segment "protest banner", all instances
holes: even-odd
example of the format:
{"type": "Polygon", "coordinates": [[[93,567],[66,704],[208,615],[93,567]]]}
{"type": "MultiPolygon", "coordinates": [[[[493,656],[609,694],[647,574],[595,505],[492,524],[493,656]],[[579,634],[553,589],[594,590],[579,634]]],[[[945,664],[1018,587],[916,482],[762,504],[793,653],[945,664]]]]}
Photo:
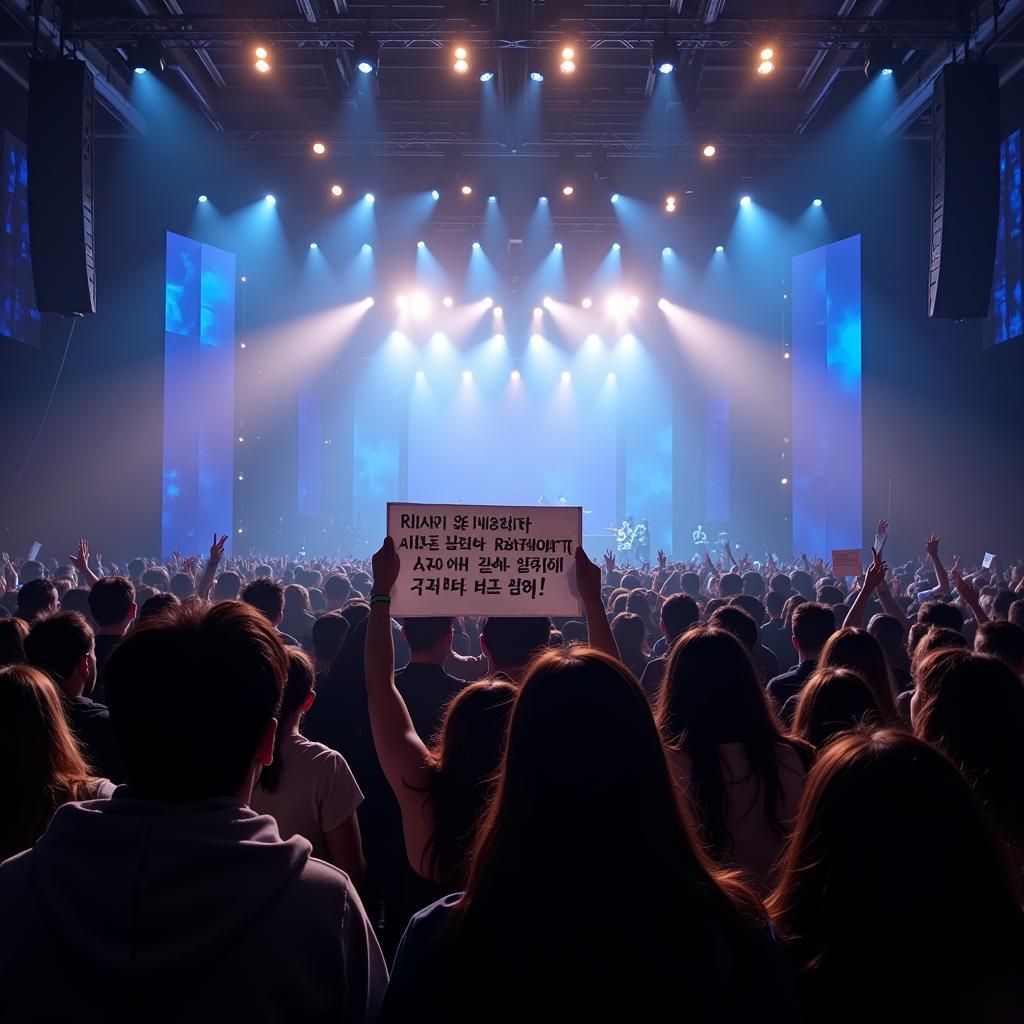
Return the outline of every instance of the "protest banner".
{"type": "Polygon", "coordinates": [[[388,503],[388,535],[393,539],[402,565],[392,597],[391,611],[394,616],[577,616],[582,612],[575,581],[575,554],[582,541],[582,508],[569,506],[489,506],[388,503]]]}
{"type": "Polygon", "coordinates": [[[832,574],[834,578],[839,579],[846,577],[856,577],[863,573],[860,549],[837,549],[832,551],[832,574]]]}

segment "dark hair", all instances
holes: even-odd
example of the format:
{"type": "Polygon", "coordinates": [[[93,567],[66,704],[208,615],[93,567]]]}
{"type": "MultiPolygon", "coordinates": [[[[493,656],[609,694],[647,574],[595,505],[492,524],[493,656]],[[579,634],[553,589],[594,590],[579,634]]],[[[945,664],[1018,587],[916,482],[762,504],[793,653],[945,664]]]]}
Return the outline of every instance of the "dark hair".
{"type": "Polygon", "coordinates": [[[191,596],[195,593],[195,582],[190,574],[183,572],[177,572],[170,578],[170,592],[180,599],[178,600],[183,600],[191,596]]]}
{"type": "Polygon", "coordinates": [[[906,652],[906,631],[902,623],[895,616],[885,613],[878,613],[871,617],[867,627],[868,631],[879,643],[891,664],[894,658],[906,652]]]}
{"type": "Polygon", "coordinates": [[[887,1020],[979,1020],[972,1010],[979,995],[978,982],[1003,968],[1017,976],[1024,937],[1024,919],[1009,873],[979,804],[962,777],[942,754],[902,731],[853,732],[836,739],[821,754],[806,783],[796,828],[783,857],[779,884],[768,905],[796,967],[808,1020],[868,1020],[875,1012],[884,993],[887,1020]],[[909,865],[909,870],[894,870],[893,865],[909,865]]]}
{"type": "Polygon", "coordinates": [[[491,793],[503,752],[509,719],[517,691],[515,685],[502,681],[483,681],[464,687],[448,705],[432,753],[432,773],[430,792],[433,799],[433,827],[426,853],[431,877],[447,888],[460,891],[465,885],[468,858],[483,810],[491,793]]]}
{"type": "Polygon", "coordinates": [[[122,576],[107,576],[96,581],[89,592],[88,603],[93,620],[100,626],[115,626],[127,619],[135,602],[135,588],[131,581],[122,576]]]}
{"type": "Polygon", "coordinates": [[[18,616],[0,618],[0,667],[23,663],[25,659],[24,641],[29,632],[29,624],[18,616]]]}
{"type": "Polygon", "coordinates": [[[271,793],[278,789],[284,768],[281,742],[292,718],[299,712],[306,700],[313,691],[314,681],[313,665],[308,655],[296,647],[290,647],[285,650],[288,661],[288,670],[278,715],[278,727],[275,734],[273,760],[270,764],[263,767],[258,782],[259,786],[266,792],[271,793]]]}
{"type": "Polygon", "coordinates": [[[775,573],[771,578],[769,584],[769,591],[781,594],[784,600],[792,594],[793,588],[790,578],[783,573],[775,573]]]}
{"type": "Polygon", "coordinates": [[[349,631],[349,623],[338,611],[331,611],[323,614],[314,621],[311,632],[314,655],[319,661],[333,661],[340,650],[349,631]]]}
{"type": "Polygon", "coordinates": [[[877,640],[864,629],[844,627],[833,634],[822,650],[818,663],[818,668],[848,668],[860,675],[872,691],[878,704],[879,724],[887,726],[896,724],[898,718],[891,674],[883,651],[877,640]]]}
{"type": "Polygon", "coordinates": [[[403,619],[403,630],[411,651],[415,653],[423,653],[433,650],[452,629],[452,617],[422,617],[416,618],[410,617],[403,619]]]}
{"type": "Polygon", "coordinates": [[[162,566],[154,566],[147,569],[142,573],[141,580],[142,583],[152,586],[159,591],[164,592],[168,591],[170,586],[170,579],[166,568],[162,566]]]}
{"type": "Polygon", "coordinates": [[[277,712],[288,671],[288,656],[276,630],[257,611],[237,602],[221,602],[208,609],[196,602],[182,603],[139,624],[115,649],[104,667],[104,686],[113,727],[125,761],[128,784],[143,798],[181,802],[234,795],[243,783],[270,720],[277,712]]]}
{"type": "Polygon", "coordinates": [[[551,625],[548,617],[489,617],[484,621],[481,631],[481,637],[486,643],[494,666],[499,670],[508,669],[515,671],[525,667],[535,653],[547,647],[551,625]]]}
{"type": "Polygon", "coordinates": [[[44,671],[58,684],[64,682],[75,670],[83,658],[88,655],[94,644],[93,631],[83,616],[76,612],[61,612],[37,620],[31,627],[24,644],[26,657],[29,664],[44,671]]]}
{"type": "Polygon", "coordinates": [[[322,591],[316,587],[309,587],[308,592],[309,602],[314,615],[322,614],[326,609],[326,601],[322,591]]]}
{"type": "Polygon", "coordinates": [[[1018,598],[1011,603],[1008,613],[1008,621],[1024,628],[1024,598],[1018,598]]]}
{"type": "Polygon", "coordinates": [[[363,622],[368,618],[370,606],[368,602],[360,598],[352,598],[345,605],[340,614],[344,617],[349,624],[350,632],[363,622]]]}
{"type": "Polygon", "coordinates": [[[979,626],[975,639],[975,647],[979,653],[991,655],[1005,662],[1011,669],[1019,674],[1024,666],[1024,629],[1005,619],[994,619],[979,626]]]}
{"type": "Polygon", "coordinates": [[[145,600],[139,611],[138,618],[139,622],[161,614],[171,608],[175,607],[181,603],[174,594],[167,592],[161,592],[145,600]]]}
{"type": "Polygon", "coordinates": [[[573,643],[586,644],[588,637],[588,633],[587,624],[580,620],[571,620],[564,623],[562,628],[563,642],[567,644],[573,643]]]}
{"type": "Polygon", "coordinates": [[[341,604],[348,600],[352,593],[352,586],[347,577],[339,573],[332,573],[325,578],[321,588],[326,597],[341,604]]]}
{"type": "Polygon", "coordinates": [[[813,655],[819,653],[836,629],[835,614],[833,608],[826,604],[810,601],[803,601],[794,608],[792,614],[792,634],[802,652],[813,655]]]}
{"type": "Polygon", "coordinates": [[[145,570],[146,567],[144,559],[136,557],[130,560],[127,566],[128,577],[134,582],[138,582],[140,577],[145,570]]]}
{"type": "MultiPolygon", "coordinates": [[[[969,644],[965,636],[959,631],[945,627],[935,626],[929,626],[924,628],[913,644],[912,663],[912,672],[918,661],[930,653],[937,650],[951,648],[969,648],[969,644]]],[[[915,623],[911,631],[921,628],[915,623]]]]}
{"type": "Polygon", "coordinates": [[[759,630],[756,623],[747,612],[740,607],[730,604],[715,610],[708,620],[708,627],[723,630],[731,634],[742,644],[748,653],[752,653],[759,641],[759,630]]]}
{"type": "Polygon", "coordinates": [[[1016,595],[1014,591],[1007,589],[1002,589],[993,597],[991,605],[991,611],[994,618],[1001,619],[1008,619],[1010,608],[1014,602],[1016,595]]]}
{"type": "Polygon", "coordinates": [[[771,619],[778,619],[782,616],[786,599],[782,593],[774,590],[769,590],[765,596],[764,601],[765,611],[771,619]]]}
{"type": "Polygon", "coordinates": [[[308,590],[304,585],[292,583],[284,587],[284,603],[283,608],[286,613],[294,614],[304,612],[308,614],[312,614],[308,590]]]}
{"type": "Polygon", "coordinates": [[[839,605],[843,603],[844,597],[842,590],[837,586],[833,584],[827,584],[819,587],[816,597],[817,603],[833,606],[839,605]]]}
{"type": "Polygon", "coordinates": [[[268,577],[260,577],[248,584],[244,589],[241,596],[242,601],[263,613],[272,624],[276,624],[278,620],[283,614],[285,595],[284,587],[278,582],[268,577]]]}
{"type": "Polygon", "coordinates": [[[676,594],[664,602],[661,611],[661,618],[667,639],[671,643],[688,629],[699,621],[700,612],[696,601],[689,594],[676,594]]]}
{"type": "Polygon", "coordinates": [[[780,743],[794,747],[803,758],[811,753],[800,743],[784,736],[746,649],[732,633],[709,627],[698,627],[687,632],[674,646],[668,659],[656,714],[659,729],[670,749],[687,754],[692,764],[692,800],[706,842],[716,859],[727,855],[733,844],[726,823],[727,793],[718,746],[727,743],[741,743],[759,780],[766,820],[773,831],[780,839],[785,832],[777,814],[782,791],[777,758],[780,743]]]}
{"type": "Polygon", "coordinates": [[[92,617],[89,599],[89,591],[81,587],[71,587],[61,596],[60,603],[61,610],[79,612],[92,626],[92,617]]]}
{"type": "Polygon", "coordinates": [[[764,578],[759,572],[752,570],[748,570],[742,574],[744,594],[760,599],[764,597],[766,590],[764,578]]]}
{"type": "Polygon", "coordinates": [[[718,582],[718,593],[721,598],[726,599],[743,593],[743,582],[742,578],[738,573],[730,572],[720,576],[718,582]]]}
{"type": "Polygon", "coordinates": [[[611,630],[624,660],[629,660],[636,656],[642,656],[642,650],[646,640],[646,625],[642,617],[632,612],[622,612],[614,617],[611,623],[611,630]]]}
{"type": "Polygon", "coordinates": [[[645,1020],[655,1006],[662,1013],[670,994],[685,990],[691,1006],[721,1003],[723,982],[742,977],[752,943],[759,942],[759,905],[735,879],[712,868],[694,838],[678,797],[646,699],[636,682],[619,662],[591,649],[574,647],[545,652],[532,663],[519,691],[511,717],[505,753],[495,793],[473,849],[466,887],[443,934],[439,965],[454,976],[445,993],[458,1007],[448,1017],[460,1020],[524,1020],[539,991],[555,1019],[622,1019],[627,1012],[645,1020]],[[630,898],[610,902],[593,899],[610,877],[630,878],[630,898]],[[561,918],[557,930],[538,927],[538,913],[557,890],[561,918]],[[508,987],[508,961],[513,955],[521,986],[508,987]],[[608,808],[616,807],[616,828],[607,827],[608,808]],[[556,951],[573,950],[568,960],[556,951]]]}
{"type": "Polygon", "coordinates": [[[241,578],[238,573],[231,571],[225,571],[218,576],[214,585],[213,596],[215,600],[238,600],[241,590],[241,578]]]}
{"type": "Polygon", "coordinates": [[[36,578],[22,585],[17,594],[17,612],[19,616],[30,622],[45,612],[49,611],[57,601],[57,590],[53,582],[43,578],[36,578]]]}
{"type": "Polygon", "coordinates": [[[878,723],[878,703],[873,693],[861,676],[849,669],[823,668],[813,673],[800,691],[791,733],[820,750],[838,734],[865,723],[876,727],[878,723]]]}
{"type": "Polygon", "coordinates": [[[749,615],[758,628],[758,635],[760,632],[760,627],[764,624],[765,618],[765,606],[761,599],[755,596],[748,594],[741,594],[731,599],[729,604],[740,608],[749,615]]]}
{"type": "Polygon", "coordinates": [[[791,588],[808,601],[814,602],[815,594],[813,581],[811,575],[807,571],[798,569],[792,572],[790,576],[791,588]]]}
{"type": "Polygon", "coordinates": [[[0,769],[11,784],[6,795],[4,812],[0,822],[0,861],[32,846],[44,831],[56,808],[66,802],[90,798],[95,781],[66,720],[61,698],[53,683],[43,672],[24,664],[0,668],[0,769]]]}
{"type": "Polygon", "coordinates": [[[688,571],[681,574],[679,579],[680,589],[682,593],[696,600],[700,596],[701,582],[698,572],[688,571]]]}
{"type": "MultiPolygon", "coordinates": [[[[42,562],[35,560],[26,560],[21,565],[19,571],[19,576],[23,584],[39,579],[46,579],[46,570],[42,562]]],[[[54,560],[54,568],[56,564],[54,560]]]]}
{"type": "Polygon", "coordinates": [[[939,600],[930,600],[925,602],[919,607],[917,619],[918,624],[941,626],[963,632],[964,624],[963,614],[955,605],[939,600]]]}

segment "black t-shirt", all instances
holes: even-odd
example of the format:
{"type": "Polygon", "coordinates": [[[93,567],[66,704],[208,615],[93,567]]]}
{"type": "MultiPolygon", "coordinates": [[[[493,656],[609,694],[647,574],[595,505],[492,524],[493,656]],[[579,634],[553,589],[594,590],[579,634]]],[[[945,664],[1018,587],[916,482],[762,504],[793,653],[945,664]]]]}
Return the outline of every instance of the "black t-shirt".
{"type": "Polygon", "coordinates": [[[417,732],[425,744],[431,744],[440,728],[444,712],[448,704],[465,687],[465,683],[451,676],[440,665],[412,663],[396,675],[395,680],[397,689],[405,701],[417,732]]]}
{"type": "Polygon", "coordinates": [[[69,699],[65,702],[69,724],[79,740],[83,752],[95,775],[107,778],[116,783],[122,783],[126,780],[121,752],[112,728],[108,710],[105,706],[86,697],[82,696],[69,699]]]}
{"type": "Polygon", "coordinates": [[[95,652],[97,672],[97,680],[91,696],[94,701],[102,703],[104,699],[103,682],[103,670],[106,663],[116,646],[123,640],[123,636],[97,634],[95,638],[95,652]]]}

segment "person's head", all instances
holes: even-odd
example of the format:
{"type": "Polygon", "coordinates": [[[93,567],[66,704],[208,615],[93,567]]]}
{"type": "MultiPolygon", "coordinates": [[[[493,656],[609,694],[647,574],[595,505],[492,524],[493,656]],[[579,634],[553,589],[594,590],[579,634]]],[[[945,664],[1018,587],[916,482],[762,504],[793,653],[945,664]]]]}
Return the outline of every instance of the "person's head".
{"type": "Polygon", "coordinates": [[[1018,676],[1024,675],[1024,629],[1006,619],[993,619],[979,626],[975,638],[975,650],[979,653],[993,656],[1001,660],[1018,676]]]}
{"type": "Polygon", "coordinates": [[[162,566],[152,566],[143,572],[141,578],[142,583],[152,587],[159,592],[170,592],[170,578],[167,569],[162,566]]]}
{"type": "Polygon", "coordinates": [[[135,603],[140,612],[144,605],[149,599],[158,595],[158,592],[153,588],[144,584],[139,584],[135,590],[135,603]]]}
{"type": "Polygon", "coordinates": [[[129,579],[133,582],[139,582],[142,575],[147,567],[144,559],[136,557],[129,561],[127,567],[127,572],[129,579]]]}
{"type": "Polygon", "coordinates": [[[342,608],[352,595],[352,587],[347,577],[340,573],[331,573],[323,581],[322,588],[327,604],[328,610],[332,610],[342,608]]]}
{"type": "Polygon", "coordinates": [[[312,613],[308,590],[304,585],[293,583],[284,587],[284,597],[283,614],[287,617],[300,616],[304,613],[308,615],[312,613]]]}
{"type": "Polygon", "coordinates": [[[712,598],[704,604],[702,612],[702,622],[706,623],[714,613],[720,608],[725,606],[727,602],[720,598],[712,598]]]}
{"type": "Polygon", "coordinates": [[[823,668],[814,672],[800,691],[793,723],[792,733],[820,750],[837,735],[866,723],[875,727],[878,722],[878,703],[871,690],[858,674],[848,669],[823,668]]]}
{"type": "MultiPolygon", "coordinates": [[[[22,584],[40,579],[45,579],[47,575],[47,571],[42,563],[36,560],[26,560],[21,565],[19,569],[19,578],[22,584]]],[[[54,562],[54,571],[58,568],[54,562]]]]}
{"type": "Polygon", "coordinates": [[[586,644],[588,637],[587,624],[581,620],[569,620],[563,624],[562,632],[564,644],[586,644]]]}
{"type": "Polygon", "coordinates": [[[255,579],[244,588],[241,597],[242,601],[260,611],[274,626],[278,626],[283,618],[285,595],[284,587],[278,581],[266,576],[255,579]]]}
{"type": "Polygon", "coordinates": [[[23,663],[25,659],[24,642],[29,632],[29,624],[22,618],[15,616],[0,618],[0,667],[23,663]]]}
{"type": "Polygon", "coordinates": [[[403,634],[408,644],[413,657],[418,661],[439,665],[442,665],[452,650],[453,630],[452,617],[408,617],[403,620],[403,634]]]}
{"type": "Polygon", "coordinates": [[[311,706],[315,697],[314,684],[314,664],[304,651],[290,646],[286,651],[288,670],[277,718],[277,727],[274,738],[272,762],[262,767],[258,781],[260,788],[267,792],[274,792],[279,786],[284,769],[282,746],[282,738],[299,725],[302,716],[311,706]]]}
{"type": "Polygon", "coordinates": [[[790,576],[790,582],[792,590],[803,597],[808,601],[814,601],[816,597],[814,583],[810,573],[804,570],[794,570],[790,576]]]}
{"type": "Polygon", "coordinates": [[[484,681],[469,685],[459,692],[447,707],[432,753],[434,771],[431,786],[434,803],[434,826],[426,853],[432,877],[461,889],[465,882],[466,860],[481,813],[491,792],[501,760],[510,715],[517,691],[513,684],[502,681],[484,681]]]}
{"type": "Polygon", "coordinates": [[[710,617],[708,621],[708,627],[723,630],[731,634],[743,645],[748,654],[752,654],[759,641],[759,631],[757,622],[741,607],[731,603],[717,609],[710,617]]]}
{"type": "Polygon", "coordinates": [[[844,599],[842,590],[839,587],[832,584],[828,584],[819,587],[816,598],[817,603],[827,604],[832,607],[842,604],[844,599]]]}
{"type": "Polygon", "coordinates": [[[181,603],[176,596],[168,592],[159,592],[145,600],[139,609],[137,620],[141,621],[160,614],[166,610],[176,606],[181,603]]]}
{"type": "Polygon", "coordinates": [[[1024,628],[1024,599],[1016,599],[1011,605],[1008,614],[1008,620],[1014,624],[1024,628]]]}
{"type": "Polygon", "coordinates": [[[195,584],[192,576],[187,573],[181,572],[177,572],[170,578],[170,592],[180,600],[182,601],[191,596],[195,593],[195,584]]]}
{"type": "Polygon", "coordinates": [[[0,669],[0,763],[5,778],[12,780],[0,826],[0,861],[33,845],[45,829],[55,809],[66,801],[86,798],[90,775],[88,766],[67,723],[60,695],[49,677],[42,671],[26,665],[12,665],[0,669]]]}
{"type": "Polygon", "coordinates": [[[764,603],[765,610],[770,620],[777,621],[782,619],[786,599],[780,591],[770,590],[765,594],[764,603]]]}
{"type": "Polygon", "coordinates": [[[871,617],[867,628],[869,633],[878,641],[888,662],[891,667],[905,668],[908,662],[906,642],[907,638],[903,624],[896,617],[886,613],[880,613],[871,617]]]}
{"type": "Polygon", "coordinates": [[[90,693],[95,681],[96,667],[93,631],[83,616],[76,612],[61,612],[37,620],[31,627],[25,642],[25,655],[29,664],[45,672],[70,699],[90,693]]]}
{"type": "Polygon", "coordinates": [[[318,587],[308,588],[309,602],[314,615],[323,614],[326,610],[326,602],[323,593],[318,587]]]}
{"type": "Polygon", "coordinates": [[[241,590],[241,578],[237,572],[229,570],[219,574],[216,580],[213,591],[213,597],[214,601],[238,600],[241,590]]]}
{"type": "Polygon", "coordinates": [[[370,608],[369,603],[361,598],[354,597],[348,601],[341,611],[342,616],[349,622],[350,631],[368,618],[370,608]]]}
{"type": "Polygon", "coordinates": [[[719,577],[718,584],[718,595],[723,599],[727,600],[740,594],[743,593],[743,579],[738,573],[730,572],[719,577]]]}
{"type": "Polygon", "coordinates": [[[765,606],[760,598],[745,593],[732,598],[729,604],[740,608],[748,614],[755,623],[759,629],[764,624],[765,618],[765,606]]]}
{"type": "Polygon", "coordinates": [[[550,630],[550,620],[546,617],[489,617],[484,621],[481,632],[481,647],[489,662],[491,674],[503,674],[515,681],[522,677],[531,658],[539,651],[547,647],[550,630]]]}
{"type": "Polygon", "coordinates": [[[663,605],[661,611],[661,625],[662,631],[670,645],[680,636],[699,621],[700,613],[696,600],[687,594],[682,593],[671,596],[663,605]]]}
{"type": "Polygon", "coordinates": [[[807,778],[795,831],[782,857],[779,883],[767,906],[811,998],[813,1019],[834,1019],[838,998],[844,999],[844,1020],[867,1019],[883,995],[892,1020],[972,1020],[971,1005],[950,1006],[950,997],[962,994],[999,963],[1019,963],[1024,920],[1006,865],[980,805],[965,780],[944,755],[901,730],[847,733],[824,748],[807,778]]]}
{"type": "Polygon", "coordinates": [[[894,725],[897,720],[897,715],[891,674],[883,652],[877,640],[864,629],[844,627],[832,635],[822,650],[818,663],[819,668],[846,668],[858,673],[871,690],[877,702],[879,711],[879,722],[884,725],[894,725]]]}
{"type": "Polygon", "coordinates": [[[962,632],[964,625],[963,613],[954,605],[943,601],[931,600],[923,603],[918,610],[917,623],[924,626],[938,626],[952,629],[962,632]]]}
{"type": "Polygon", "coordinates": [[[80,587],[73,587],[66,590],[60,599],[60,610],[65,611],[75,611],[82,615],[92,625],[93,623],[89,598],[90,590],[80,587]]]}
{"type": "Polygon", "coordinates": [[[991,614],[994,619],[1008,619],[1010,609],[1015,600],[1016,596],[1014,591],[1007,589],[1000,589],[992,599],[991,608],[991,614]]]}
{"type": "Polygon", "coordinates": [[[57,592],[58,599],[58,603],[62,600],[64,596],[74,585],[72,580],[67,577],[55,577],[52,582],[57,592]]]}
{"type": "Polygon", "coordinates": [[[100,631],[108,631],[123,634],[137,614],[135,587],[129,579],[119,576],[108,576],[97,580],[89,592],[88,602],[92,618],[100,631]]]}
{"type": "Polygon", "coordinates": [[[59,604],[57,589],[51,581],[43,578],[36,578],[22,585],[17,594],[17,615],[30,623],[34,621],[41,616],[52,614],[58,610],[59,604]]]}
{"type": "Polygon", "coordinates": [[[916,671],[917,662],[932,651],[947,648],[965,648],[969,647],[968,641],[960,631],[944,627],[932,626],[921,626],[915,623],[911,628],[909,643],[911,655],[911,668],[912,672],[916,671]]]}
{"type": "Polygon", "coordinates": [[[700,598],[701,583],[699,574],[693,571],[688,571],[681,574],[680,579],[680,589],[682,593],[692,598],[696,601],[700,598]]]}
{"type": "Polygon", "coordinates": [[[762,600],[766,591],[765,582],[763,577],[759,572],[752,570],[748,570],[742,574],[743,590],[743,594],[751,596],[762,600]]]}
{"type": "Polygon", "coordinates": [[[793,586],[789,576],[782,573],[776,573],[772,575],[769,584],[769,591],[780,594],[784,600],[791,596],[793,592],[793,586]]]}
{"type": "Polygon", "coordinates": [[[651,610],[650,595],[650,591],[640,588],[629,593],[626,604],[626,611],[640,616],[646,622],[650,617],[651,610]]]}
{"type": "Polygon", "coordinates": [[[638,615],[627,611],[616,615],[611,624],[612,633],[615,638],[617,646],[624,659],[631,660],[643,656],[646,652],[646,626],[644,620],[638,615]]]}
{"type": "Polygon", "coordinates": [[[805,601],[796,606],[792,612],[792,643],[801,661],[817,661],[826,643],[836,629],[835,613],[832,607],[817,602],[805,601]]]}
{"type": "Polygon", "coordinates": [[[104,670],[104,684],[112,725],[123,755],[128,785],[143,799],[182,802],[233,796],[246,801],[259,766],[271,763],[277,712],[290,665],[278,633],[263,615],[243,603],[224,602],[207,609],[196,603],[179,604],[140,623],[112,653],[104,670]],[[177,700],[168,702],[170,692],[177,700]]]}
{"type": "Polygon", "coordinates": [[[315,666],[317,670],[329,668],[338,654],[349,630],[349,623],[340,612],[332,611],[318,617],[312,627],[312,638],[315,666]]]}

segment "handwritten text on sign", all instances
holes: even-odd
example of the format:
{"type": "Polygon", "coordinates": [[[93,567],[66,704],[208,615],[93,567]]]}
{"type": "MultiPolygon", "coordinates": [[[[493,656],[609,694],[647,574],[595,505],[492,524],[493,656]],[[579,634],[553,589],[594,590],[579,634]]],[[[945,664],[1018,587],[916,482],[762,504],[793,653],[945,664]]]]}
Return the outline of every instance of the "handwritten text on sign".
{"type": "Polygon", "coordinates": [[[474,615],[514,616],[529,615],[575,616],[581,612],[575,584],[575,553],[581,543],[582,515],[579,507],[546,507],[439,505],[390,503],[388,507],[388,534],[393,538],[402,566],[392,598],[392,614],[399,616],[474,615]]]}

